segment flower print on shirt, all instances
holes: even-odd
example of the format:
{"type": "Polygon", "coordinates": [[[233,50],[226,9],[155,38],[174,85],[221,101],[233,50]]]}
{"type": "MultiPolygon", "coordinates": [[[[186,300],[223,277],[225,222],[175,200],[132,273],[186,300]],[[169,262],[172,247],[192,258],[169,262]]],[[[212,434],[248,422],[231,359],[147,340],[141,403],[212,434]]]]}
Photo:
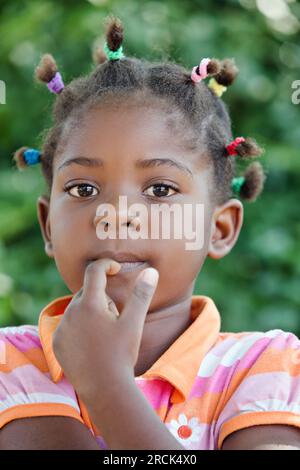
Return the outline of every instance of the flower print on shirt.
{"type": "Polygon", "coordinates": [[[178,418],[178,420],[173,419],[168,423],[166,424],[169,430],[174,436],[183,446],[187,448],[192,447],[190,448],[195,448],[195,443],[199,443],[201,436],[202,432],[202,428],[200,423],[197,417],[193,417],[188,420],[187,416],[185,414],[181,413],[178,418]]]}

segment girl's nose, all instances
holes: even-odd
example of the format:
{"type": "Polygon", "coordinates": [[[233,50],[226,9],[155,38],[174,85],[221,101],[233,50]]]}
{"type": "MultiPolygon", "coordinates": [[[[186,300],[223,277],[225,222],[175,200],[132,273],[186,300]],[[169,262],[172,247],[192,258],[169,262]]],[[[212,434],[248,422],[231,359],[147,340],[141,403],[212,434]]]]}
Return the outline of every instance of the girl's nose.
{"type": "Polygon", "coordinates": [[[139,217],[134,215],[129,214],[128,211],[108,211],[107,209],[102,211],[97,211],[96,215],[94,219],[94,225],[97,229],[98,224],[103,225],[107,228],[107,226],[113,226],[115,223],[115,227],[116,233],[119,226],[120,225],[129,227],[130,225],[133,230],[139,230],[141,221],[139,217]]]}

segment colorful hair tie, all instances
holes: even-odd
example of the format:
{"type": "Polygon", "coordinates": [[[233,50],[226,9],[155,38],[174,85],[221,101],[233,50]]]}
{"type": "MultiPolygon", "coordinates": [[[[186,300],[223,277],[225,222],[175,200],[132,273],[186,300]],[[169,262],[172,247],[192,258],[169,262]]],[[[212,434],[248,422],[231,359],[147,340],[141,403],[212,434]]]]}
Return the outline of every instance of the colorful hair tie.
{"type": "Polygon", "coordinates": [[[241,188],[243,185],[245,181],[245,177],[243,176],[239,177],[237,177],[233,178],[231,184],[231,188],[234,194],[235,194],[239,195],[240,193],[241,188]]]}
{"type": "Polygon", "coordinates": [[[227,87],[218,83],[213,76],[209,81],[208,86],[215,94],[216,96],[221,97],[223,93],[227,90],[227,87]]]}
{"type": "Polygon", "coordinates": [[[191,79],[196,83],[197,83],[206,78],[208,75],[207,67],[211,59],[209,58],[203,58],[198,66],[193,67],[191,75],[191,79]]]}
{"type": "Polygon", "coordinates": [[[123,57],[124,57],[123,51],[123,47],[122,45],[115,51],[111,51],[108,46],[107,42],[106,40],[103,48],[107,56],[108,60],[117,60],[122,58],[123,57]]]}
{"type": "Polygon", "coordinates": [[[57,94],[61,92],[64,87],[64,85],[61,74],[58,72],[56,72],[56,73],[52,80],[49,82],[47,84],[48,89],[52,92],[57,94]]]}
{"type": "Polygon", "coordinates": [[[35,149],[31,148],[29,149],[27,149],[23,154],[24,159],[27,165],[34,165],[40,162],[41,152],[35,149]]]}
{"type": "Polygon", "coordinates": [[[234,155],[238,155],[238,153],[236,151],[236,147],[241,143],[245,141],[245,138],[243,137],[238,137],[236,138],[226,146],[226,149],[229,156],[234,155]]]}

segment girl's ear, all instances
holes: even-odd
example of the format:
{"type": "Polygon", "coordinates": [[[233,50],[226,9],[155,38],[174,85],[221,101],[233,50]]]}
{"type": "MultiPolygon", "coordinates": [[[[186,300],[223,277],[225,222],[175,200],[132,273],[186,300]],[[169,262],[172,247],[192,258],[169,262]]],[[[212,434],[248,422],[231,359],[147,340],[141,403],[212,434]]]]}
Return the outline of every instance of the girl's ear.
{"type": "Polygon", "coordinates": [[[237,241],[243,222],[243,204],[237,199],[233,198],[222,205],[215,208],[212,216],[211,225],[211,232],[208,252],[208,256],[214,259],[219,259],[227,255],[231,250],[237,241]]]}
{"type": "Polygon", "coordinates": [[[52,244],[51,239],[50,220],[49,215],[50,201],[47,196],[42,195],[38,197],[37,204],[37,213],[41,231],[45,244],[45,251],[48,257],[54,258],[54,253],[52,244]]]}

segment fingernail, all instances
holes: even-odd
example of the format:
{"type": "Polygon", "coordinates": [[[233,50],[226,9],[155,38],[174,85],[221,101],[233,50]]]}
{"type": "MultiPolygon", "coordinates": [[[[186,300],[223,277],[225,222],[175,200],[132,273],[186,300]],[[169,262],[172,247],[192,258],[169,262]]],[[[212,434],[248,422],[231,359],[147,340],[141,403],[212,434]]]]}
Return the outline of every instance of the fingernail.
{"type": "Polygon", "coordinates": [[[121,267],[120,263],[114,260],[112,260],[112,262],[110,264],[110,268],[115,267],[119,268],[118,269],[118,271],[121,267]]]}
{"type": "Polygon", "coordinates": [[[159,275],[157,270],[153,268],[147,268],[141,276],[142,280],[151,285],[155,285],[158,279],[158,277],[159,275]]]}

